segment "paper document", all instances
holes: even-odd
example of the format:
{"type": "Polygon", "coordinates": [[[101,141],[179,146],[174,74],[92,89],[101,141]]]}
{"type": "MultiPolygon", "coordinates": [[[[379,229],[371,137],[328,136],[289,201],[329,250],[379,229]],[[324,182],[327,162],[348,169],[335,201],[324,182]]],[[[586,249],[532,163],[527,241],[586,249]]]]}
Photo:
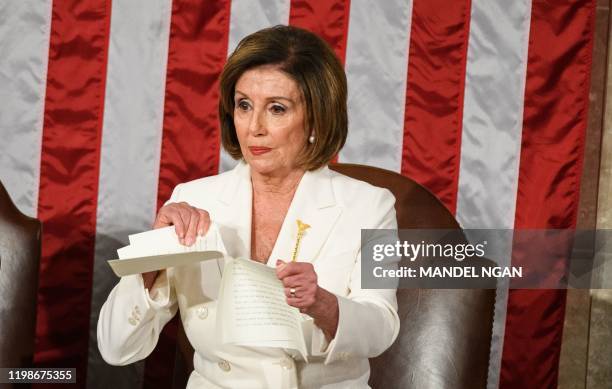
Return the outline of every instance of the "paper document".
{"type": "Polygon", "coordinates": [[[224,257],[223,253],[216,251],[198,251],[192,252],[140,257],[128,259],[123,259],[109,260],[108,262],[116,276],[122,277],[127,275],[138,274],[174,267],[188,265],[194,263],[203,261],[220,259],[224,257]]]}
{"type": "Polygon", "coordinates": [[[298,309],[287,304],[282,282],[277,278],[275,268],[247,259],[237,259],[227,256],[218,228],[213,223],[204,237],[198,237],[193,245],[188,247],[180,244],[173,227],[162,228],[129,236],[130,245],[117,250],[120,259],[107,261],[115,273],[119,277],[192,264],[202,261],[216,260],[218,265],[225,263],[217,300],[217,336],[223,343],[251,347],[273,347],[288,350],[293,355],[300,355],[307,362],[307,351],[303,328],[305,321],[298,309]]]}
{"type": "Polygon", "coordinates": [[[277,277],[274,268],[250,260],[226,258],[217,307],[217,327],[222,343],[230,343],[236,345],[256,347],[277,347],[295,350],[307,361],[307,350],[302,331],[302,316],[298,309],[287,304],[282,283],[277,277]]]}
{"type": "Polygon", "coordinates": [[[131,244],[117,250],[119,258],[108,262],[115,274],[120,277],[130,275],[165,269],[169,267],[183,266],[203,261],[223,258],[226,251],[220,236],[217,226],[213,222],[204,237],[198,236],[194,244],[190,246],[185,246],[180,243],[176,234],[174,226],[165,227],[128,236],[131,244]]]}

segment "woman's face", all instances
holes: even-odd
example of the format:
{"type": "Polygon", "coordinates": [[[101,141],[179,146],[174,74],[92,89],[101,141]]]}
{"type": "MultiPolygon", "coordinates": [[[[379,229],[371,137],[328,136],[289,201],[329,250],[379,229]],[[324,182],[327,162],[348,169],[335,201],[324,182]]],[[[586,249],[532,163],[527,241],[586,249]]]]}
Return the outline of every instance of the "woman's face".
{"type": "Polygon", "coordinates": [[[265,65],[245,71],[236,83],[234,99],[234,123],[243,157],[253,170],[260,174],[278,176],[287,175],[296,169],[296,159],[306,144],[307,134],[305,127],[305,107],[302,95],[296,82],[287,75],[272,65],[265,65]]]}

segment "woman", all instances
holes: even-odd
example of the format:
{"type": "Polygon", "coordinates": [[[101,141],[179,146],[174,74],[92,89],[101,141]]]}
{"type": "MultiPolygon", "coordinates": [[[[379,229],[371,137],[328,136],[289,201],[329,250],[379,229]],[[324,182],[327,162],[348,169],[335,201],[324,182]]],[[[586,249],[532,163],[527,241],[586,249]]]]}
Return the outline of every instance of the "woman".
{"type": "Polygon", "coordinates": [[[276,274],[284,285],[288,304],[300,309],[305,319],[304,328],[310,349],[308,363],[293,358],[281,348],[242,347],[218,343],[216,336],[216,299],[220,275],[216,265],[206,262],[196,266],[172,268],[162,272],[122,278],[102,308],[98,325],[98,345],[107,363],[123,365],[145,358],[155,346],[161,329],[174,315],[179,307],[186,333],[195,350],[193,370],[187,388],[227,387],[232,388],[351,388],[368,387],[369,367],[368,358],[380,354],[392,344],[400,328],[394,290],[365,290],[360,287],[360,229],[396,229],[394,196],[388,191],[331,171],[326,165],[339,152],[347,136],[346,78],[342,66],[329,47],[314,34],[293,27],[279,26],[259,31],[245,38],[229,58],[221,77],[219,112],[223,145],[229,154],[240,161],[232,171],[178,185],[167,204],[159,210],[154,228],[174,225],[182,244],[192,245],[198,235],[219,233],[229,256],[250,258],[276,268],[276,274]],[[295,241],[297,218],[310,225],[302,240],[297,262],[289,261],[295,241]]]}

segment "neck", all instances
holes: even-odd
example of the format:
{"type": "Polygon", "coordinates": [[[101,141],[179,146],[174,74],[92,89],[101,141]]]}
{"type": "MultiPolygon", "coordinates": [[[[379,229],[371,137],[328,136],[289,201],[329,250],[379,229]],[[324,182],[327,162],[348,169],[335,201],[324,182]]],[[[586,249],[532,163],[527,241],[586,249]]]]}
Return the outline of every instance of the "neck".
{"type": "Polygon", "coordinates": [[[279,175],[270,175],[258,173],[252,170],[251,173],[251,178],[254,194],[262,194],[264,193],[268,195],[272,194],[283,195],[293,195],[304,173],[304,171],[300,169],[294,169],[287,174],[279,175]]]}

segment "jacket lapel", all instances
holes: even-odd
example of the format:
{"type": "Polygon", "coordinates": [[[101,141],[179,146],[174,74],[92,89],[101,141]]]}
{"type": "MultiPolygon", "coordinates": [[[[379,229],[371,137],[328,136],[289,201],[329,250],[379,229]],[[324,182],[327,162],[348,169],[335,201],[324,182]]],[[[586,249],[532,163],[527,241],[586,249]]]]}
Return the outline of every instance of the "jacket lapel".
{"type": "Polygon", "coordinates": [[[312,172],[306,172],[300,182],[286,216],[268,262],[268,266],[275,266],[276,260],[281,259],[289,262],[292,256],[297,236],[297,219],[311,226],[306,231],[302,238],[297,255],[297,261],[306,262],[311,262],[316,259],[322,246],[326,242],[333,227],[343,209],[336,203],[331,182],[331,176],[327,166],[312,172]]]}
{"type": "Polygon", "coordinates": [[[252,188],[250,176],[250,167],[241,160],[231,172],[225,185],[219,194],[218,201],[223,204],[224,214],[224,220],[229,221],[228,226],[233,227],[221,232],[229,255],[236,257],[250,258],[252,213],[252,188]]]}
{"type": "MultiPolygon", "coordinates": [[[[268,262],[268,266],[275,267],[277,258],[290,262],[297,237],[297,219],[310,225],[303,236],[297,256],[297,261],[310,262],[316,259],[323,245],[327,240],[330,233],[342,211],[342,207],[337,204],[333,191],[330,170],[326,166],[313,172],[309,171],[305,173],[300,182],[283,223],[268,262]]],[[[225,205],[226,215],[230,215],[231,224],[235,231],[221,231],[229,254],[238,257],[250,258],[251,248],[252,206],[252,188],[249,165],[241,161],[234,169],[230,175],[226,184],[219,195],[218,200],[225,205]]]]}

